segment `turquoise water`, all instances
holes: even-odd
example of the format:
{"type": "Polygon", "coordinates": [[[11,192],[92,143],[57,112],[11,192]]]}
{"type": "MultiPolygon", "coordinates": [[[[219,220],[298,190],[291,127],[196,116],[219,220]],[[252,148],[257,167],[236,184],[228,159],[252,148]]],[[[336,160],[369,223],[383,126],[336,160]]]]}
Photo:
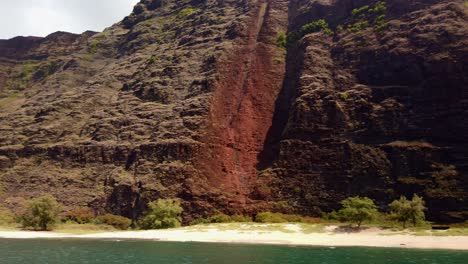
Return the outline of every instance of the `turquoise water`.
{"type": "Polygon", "coordinates": [[[163,242],[133,241],[72,240],[0,240],[0,264],[40,264],[44,263],[51,264],[70,264],[74,263],[105,264],[121,263],[130,264],[134,263],[143,264],[147,263],[158,264],[240,264],[248,263],[268,264],[306,263],[311,264],[385,264],[468,264],[468,251],[420,250],[369,248],[340,248],[318,247],[303,247],[229,244],[181,243],[163,242]]]}

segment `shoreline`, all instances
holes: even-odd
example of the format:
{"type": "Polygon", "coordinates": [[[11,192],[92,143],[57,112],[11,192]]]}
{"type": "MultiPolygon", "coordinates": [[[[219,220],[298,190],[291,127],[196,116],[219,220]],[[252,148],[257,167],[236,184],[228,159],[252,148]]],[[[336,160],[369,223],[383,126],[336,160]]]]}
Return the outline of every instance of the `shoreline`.
{"type": "Polygon", "coordinates": [[[468,250],[468,236],[418,236],[374,228],[356,233],[339,233],[333,232],[333,226],[326,227],[324,232],[304,232],[299,224],[291,224],[273,225],[269,224],[257,225],[240,225],[230,229],[228,224],[217,224],[219,225],[198,226],[164,230],[128,231],[121,231],[79,235],[53,232],[19,231],[0,231],[0,239],[86,239],[139,240],[169,242],[191,242],[214,243],[257,244],[297,246],[351,247],[409,248],[414,249],[468,250]],[[281,230],[274,230],[274,228],[281,228],[281,230]]]}

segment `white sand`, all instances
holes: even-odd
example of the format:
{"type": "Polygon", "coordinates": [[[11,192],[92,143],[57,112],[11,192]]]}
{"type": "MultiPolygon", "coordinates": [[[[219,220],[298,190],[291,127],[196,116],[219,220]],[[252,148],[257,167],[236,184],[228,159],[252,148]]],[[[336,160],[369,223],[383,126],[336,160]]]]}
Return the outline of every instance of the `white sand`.
{"type": "Polygon", "coordinates": [[[326,233],[318,233],[304,234],[300,225],[287,224],[282,227],[287,232],[277,231],[263,231],[268,225],[251,225],[246,229],[240,228],[236,230],[229,230],[229,228],[219,228],[223,225],[204,226],[201,228],[194,227],[166,230],[134,231],[114,232],[84,235],[58,234],[60,233],[46,232],[8,231],[4,232],[0,232],[0,238],[12,238],[16,239],[39,238],[71,238],[94,239],[133,239],[190,242],[188,241],[203,242],[244,243],[267,244],[299,245],[322,246],[350,246],[383,247],[415,248],[424,249],[445,249],[468,250],[468,236],[415,236],[395,233],[391,235],[391,232],[373,229],[356,233],[333,233],[333,227],[328,227],[326,233]],[[259,230],[255,230],[255,226],[259,226],[259,230]],[[385,233],[388,235],[381,235],[385,233]]]}

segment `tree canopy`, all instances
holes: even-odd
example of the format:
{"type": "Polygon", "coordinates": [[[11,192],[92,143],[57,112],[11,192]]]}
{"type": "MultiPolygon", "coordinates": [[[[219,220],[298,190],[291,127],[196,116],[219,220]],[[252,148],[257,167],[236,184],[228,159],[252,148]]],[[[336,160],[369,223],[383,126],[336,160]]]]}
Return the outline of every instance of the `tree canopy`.
{"type": "Polygon", "coordinates": [[[53,196],[48,194],[43,196],[27,201],[27,207],[26,212],[22,215],[20,220],[24,228],[31,227],[36,230],[48,230],[50,227],[58,222],[58,215],[61,209],[60,205],[53,196]]]}
{"type": "Polygon", "coordinates": [[[158,229],[178,227],[180,226],[182,221],[181,216],[183,209],[180,204],[180,201],[175,199],[159,199],[159,200],[148,203],[148,210],[146,214],[140,222],[140,226],[144,229],[158,229]]]}
{"type": "Polygon", "coordinates": [[[378,211],[374,201],[369,198],[356,196],[357,197],[351,197],[346,199],[341,202],[342,206],[342,210],[341,208],[338,212],[339,219],[343,221],[347,221],[355,223],[360,227],[364,221],[371,220],[378,215],[378,211]]]}
{"type": "Polygon", "coordinates": [[[423,199],[417,195],[414,195],[412,200],[408,200],[405,196],[401,196],[399,200],[395,200],[389,205],[391,210],[391,218],[397,221],[402,223],[405,229],[407,222],[411,222],[415,226],[425,221],[425,216],[424,211],[426,210],[425,203],[423,199]]]}

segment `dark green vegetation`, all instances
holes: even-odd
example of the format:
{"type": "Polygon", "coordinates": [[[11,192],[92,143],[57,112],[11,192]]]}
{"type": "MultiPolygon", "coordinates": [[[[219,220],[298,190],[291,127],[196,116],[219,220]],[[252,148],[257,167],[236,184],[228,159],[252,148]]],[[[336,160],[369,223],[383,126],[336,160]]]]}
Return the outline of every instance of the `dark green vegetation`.
{"type": "Polygon", "coordinates": [[[182,18],[189,16],[197,12],[197,9],[196,8],[188,7],[189,8],[185,8],[180,11],[177,15],[177,17],[182,18]]]}
{"type": "Polygon", "coordinates": [[[424,211],[426,210],[425,203],[423,199],[417,195],[414,195],[411,201],[407,199],[407,198],[403,196],[398,200],[393,201],[390,205],[391,211],[390,216],[395,220],[402,223],[403,227],[405,228],[407,222],[411,222],[414,227],[421,223],[425,222],[425,216],[424,211]]]}
{"type": "Polygon", "coordinates": [[[48,230],[59,221],[58,213],[60,213],[61,207],[54,197],[50,195],[45,195],[40,197],[27,201],[26,212],[20,216],[20,222],[24,228],[32,228],[35,230],[48,230]]]}
{"type": "Polygon", "coordinates": [[[388,27],[388,23],[386,21],[386,15],[387,9],[386,2],[377,2],[374,6],[366,5],[352,10],[352,22],[346,26],[349,32],[358,32],[372,25],[376,31],[380,32],[388,27]]]}
{"type": "Polygon", "coordinates": [[[324,215],[324,218],[334,220],[338,220],[344,222],[355,223],[359,229],[364,221],[365,221],[382,226],[393,226],[393,223],[397,222],[403,224],[403,228],[406,228],[406,223],[411,222],[413,227],[422,226],[428,226],[428,224],[425,220],[425,203],[423,199],[417,195],[414,195],[412,200],[407,200],[407,198],[403,196],[389,204],[390,212],[386,213],[379,212],[378,208],[375,204],[373,200],[366,197],[359,197],[359,196],[347,198],[341,202],[342,208],[337,212],[333,212],[324,215]]]}
{"type": "Polygon", "coordinates": [[[42,81],[53,74],[62,66],[62,62],[56,59],[45,62],[34,60],[28,60],[22,63],[19,68],[13,69],[8,69],[7,72],[9,77],[7,80],[3,89],[0,89],[0,98],[7,96],[17,96],[21,92],[25,90],[31,83],[36,82],[42,81]]]}
{"type": "MultiPolygon", "coordinates": [[[[230,216],[218,211],[209,217],[196,219],[190,225],[233,223],[226,226],[220,225],[221,230],[242,230],[238,224],[243,223],[247,224],[247,229],[277,230],[290,232],[283,227],[274,225],[284,223],[294,223],[301,224],[301,227],[306,234],[323,232],[327,224],[337,224],[337,220],[345,224],[342,228],[349,228],[352,224],[356,224],[359,231],[364,221],[373,226],[383,228],[391,228],[395,231],[400,230],[396,223],[402,223],[405,230],[407,222],[411,222],[416,229],[407,229],[408,234],[419,235],[438,235],[442,236],[459,235],[466,235],[466,223],[452,226],[451,230],[441,233],[430,233],[430,224],[425,221],[424,208],[424,200],[415,194],[412,200],[408,200],[404,197],[394,201],[388,206],[392,209],[388,214],[379,212],[373,200],[366,197],[350,197],[341,202],[343,208],[336,212],[325,214],[320,218],[308,217],[292,214],[285,214],[277,212],[260,212],[253,217],[236,214],[230,216]],[[254,223],[273,224],[263,227],[248,226],[254,223]]],[[[36,230],[49,230],[53,227],[56,232],[76,234],[86,234],[112,231],[116,230],[141,229],[143,230],[175,228],[181,226],[183,209],[180,205],[180,201],[176,199],[160,199],[148,204],[148,209],[140,220],[134,223],[129,219],[121,216],[109,214],[97,215],[89,208],[76,208],[59,217],[61,207],[52,196],[48,195],[27,201],[26,211],[21,216],[17,216],[7,209],[0,206],[0,228],[6,228],[10,230],[15,230],[17,220],[21,223],[23,227],[32,228],[36,230]]]]}
{"type": "Polygon", "coordinates": [[[77,208],[66,213],[63,219],[66,223],[71,224],[75,223],[82,225],[89,224],[100,225],[104,225],[111,226],[117,229],[124,230],[128,229],[132,223],[130,219],[121,216],[109,214],[100,215],[96,217],[95,213],[89,208],[77,208]]]}
{"type": "Polygon", "coordinates": [[[148,203],[148,209],[145,215],[138,224],[143,229],[154,229],[173,228],[181,226],[182,218],[181,220],[181,215],[183,211],[182,207],[180,205],[180,201],[173,199],[160,199],[153,202],[148,203]]]}
{"type": "Polygon", "coordinates": [[[357,225],[359,229],[364,221],[370,221],[374,219],[378,214],[377,206],[374,203],[374,201],[366,197],[351,197],[346,199],[341,202],[343,208],[338,211],[338,215],[340,219],[358,224],[357,225]]]}
{"type": "Polygon", "coordinates": [[[107,214],[103,214],[105,215],[99,216],[96,219],[96,223],[99,224],[104,224],[109,225],[121,230],[126,230],[130,227],[131,223],[132,223],[130,219],[117,215],[107,214]]]}
{"type": "Polygon", "coordinates": [[[11,225],[16,223],[16,217],[14,213],[10,210],[6,208],[5,208],[0,205],[0,226],[6,226],[11,225]]]}
{"type": "Polygon", "coordinates": [[[321,263],[348,264],[405,264],[409,263],[416,264],[465,264],[468,255],[467,251],[421,250],[373,248],[351,248],[309,247],[262,245],[242,245],[230,244],[196,243],[155,242],[143,241],[108,241],[54,240],[0,240],[0,252],[2,264],[41,263],[79,264],[83,263],[98,264],[126,264],[130,263],[147,264],[161,263],[170,264],[190,263],[195,264],[238,264],[261,263],[281,264],[288,263],[300,264],[321,263]]]}
{"type": "Polygon", "coordinates": [[[285,223],[289,222],[298,223],[318,223],[322,221],[318,218],[308,217],[297,215],[278,213],[266,212],[260,212],[262,213],[258,213],[255,217],[255,222],[264,223],[285,223]]]}
{"type": "MultiPolygon", "coordinates": [[[[359,32],[371,26],[373,26],[375,30],[379,32],[387,28],[388,24],[386,21],[386,13],[387,9],[386,2],[376,2],[374,6],[366,5],[352,10],[351,14],[351,18],[345,25],[336,25],[336,32],[341,32],[345,29],[349,32],[359,32]]],[[[277,44],[281,47],[285,47],[289,44],[294,43],[306,35],[311,33],[322,32],[327,35],[334,35],[335,33],[330,27],[326,20],[320,19],[304,25],[296,32],[290,32],[287,36],[285,41],[283,41],[283,36],[279,34],[277,38],[277,44]]]]}
{"type": "Polygon", "coordinates": [[[279,32],[276,37],[276,42],[277,46],[282,48],[286,48],[287,44],[287,35],[284,33],[283,32],[279,32]]]}
{"type": "Polygon", "coordinates": [[[286,43],[290,44],[294,43],[306,35],[312,33],[318,32],[322,32],[325,34],[329,35],[333,35],[334,34],[332,30],[329,27],[328,23],[323,19],[319,19],[319,20],[303,25],[298,32],[291,32],[287,35],[287,39],[286,43]]]}

